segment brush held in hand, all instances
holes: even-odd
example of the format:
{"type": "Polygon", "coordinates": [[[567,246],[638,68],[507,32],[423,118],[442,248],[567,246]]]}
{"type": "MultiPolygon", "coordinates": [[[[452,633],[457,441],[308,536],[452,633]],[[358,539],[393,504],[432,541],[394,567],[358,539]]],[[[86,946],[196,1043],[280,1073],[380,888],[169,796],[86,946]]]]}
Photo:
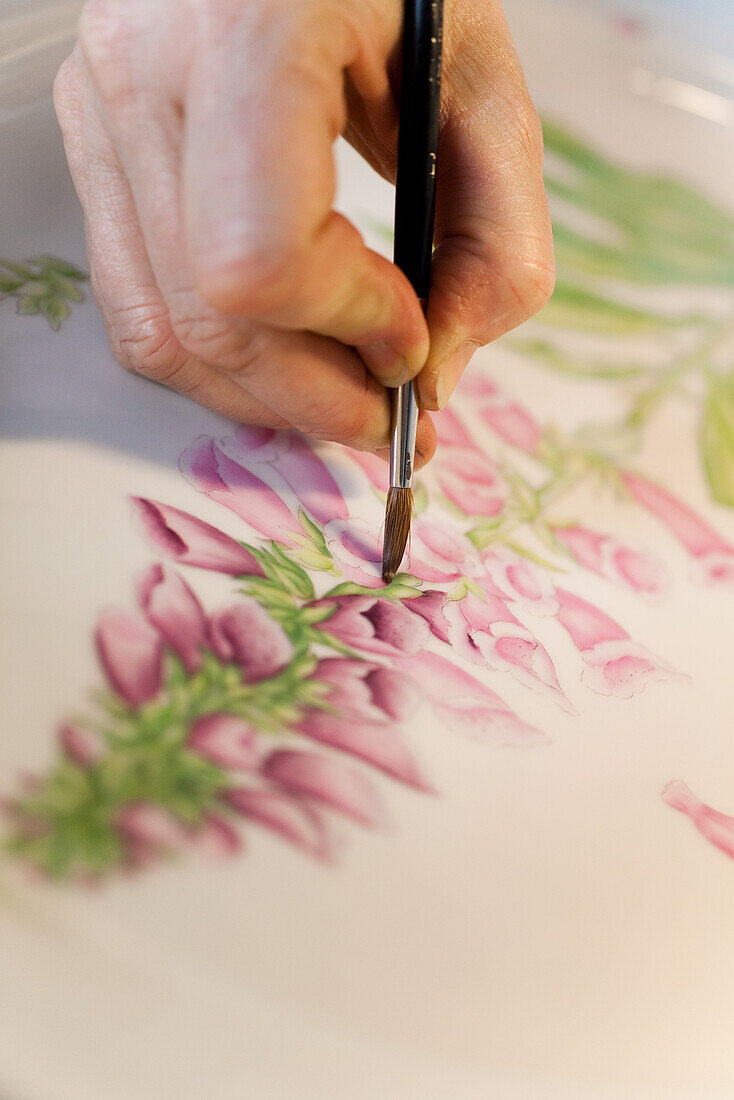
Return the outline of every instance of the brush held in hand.
{"type": "Polygon", "coordinates": [[[382,575],[383,580],[387,585],[392,581],[398,571],[404,555],[410,531],[413,503],[413,496],[411,487],[401,488],[391,486],[388,491],[386,506],[382,575]]]}
{"type": "MultiPolygon", "coordinates": [[[[394,262],[406,275],[424,305],[428,295],[434,222],[439,110],[442,30],[442,0],[405,0],[396,194],[394,262]]],[[[418,410],[414,385],[409,382],[393,391],[390,478],[390,485],[386,507],[382,577],[388,584],[400,568],[409,534],[413,506],[412,483],[418,410]]]]}

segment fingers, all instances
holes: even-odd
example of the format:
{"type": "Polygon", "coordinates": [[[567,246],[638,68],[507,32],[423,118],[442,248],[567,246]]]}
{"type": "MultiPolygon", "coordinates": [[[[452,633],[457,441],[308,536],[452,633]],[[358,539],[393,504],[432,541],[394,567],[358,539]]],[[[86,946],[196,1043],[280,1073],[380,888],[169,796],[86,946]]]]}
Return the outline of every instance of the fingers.
{"type": "Polygon", "coordinates": [[[60,68],[54,87],[54,98],[72,177],[84,209],[88,251],[94,292],[102,312],[108,337],[116,358],[127,368],[167,385],[228,418],[270,427],[289,426],[283,419],[244,390],[237,382],[189,354],[176,340],[167,310],[150,267],[129,188],[112,147],[97,116],[78,54],[73,54],[60,68]]]}
{"type": "Polygon", "coordinates": [[[271,0],[252,0],[229,25],[225,36],[209,25],[188,78],[184,167],[187,240],[199,287],[218,310],[284,328],[309,330],[357,347],[377,378],[392,386],[409,379],[423,366],[428,348],[428,332],[417,298],[405,277],[384,258],[366,248],[353,225],[331,210],[335,187],[333,144],[345,124],[344,71],[355,57],[356,43],[341,3],[274,4],[271,0]]]}
{"type": "MultiPolygon", "coordinates": [[[[424,410],[419,410],[419,416],[417,425],[414,470],[418,471],[424,467],[434,455],[437,447],[437,434],[433,423],[430,414],[424,410]]],[[[375,450],[376,455],[388,464],[390,458],[390,447],[385,447],[375,450]]]]}
{"type": "MultiPolygon", "coordinates": [[[[77,59],[76,70],[59,77],[57,103],[74,177],[86,213],[89,253],[97,292],[115,354],[126,366],[182,392],[205,405],[236,419],[274,426],[293,426],[309,434],[371,451],[386,446],[389,429],[389,397],[353,351],[326,337],[249,325],[246,333],[233,330],[230,323],[201,302],[186,273],[184,258],[177,252],[175,223],[170,213],[178,205],[168,195],[163,182],[172,178],[162,169],[157,176],[161,231],[151,246],[144,240],[130,187],[109,137],[97,113],[94,94],[77,59]],[[75,81],[84,88],[81,107],[62,87],[75,81]],[[159,288],[148,254],[157,256],[163,285],[159,288]],[[172,285],[173,271],[179,263],[178,288],[172,285]]],[[[160,164],[173,154],[157,134],[156,153],[160,164]]]]}
{"type": "Polygon", "coordinates": [[[552,236],[542,177],[542,134],[498,0],[481,0],[472,6],[448,0],[446,15],[442,120],[438,168],[436,237],[428,315],[431,343],[429,358],[417,381],[422,406],[429,409],[443,408],[476,348],[496,338],[529,318],[547,302],[554,285],[552,236]]]}

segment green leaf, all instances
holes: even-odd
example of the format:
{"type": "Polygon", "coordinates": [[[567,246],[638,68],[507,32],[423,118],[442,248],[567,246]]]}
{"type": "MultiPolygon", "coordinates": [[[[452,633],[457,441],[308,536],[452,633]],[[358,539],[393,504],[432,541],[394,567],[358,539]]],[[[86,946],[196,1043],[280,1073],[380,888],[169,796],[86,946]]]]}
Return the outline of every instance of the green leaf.
{"type": "Polygon", "coordinates": [[[701,429],[701,447],[704,469],[713,498],[720,503],[734,507],[734,371],[724,376],[712,375],[709,384],[701,429]]]}
{"type": "Polygon", "coordinates": [[[343,582],[327,592],[323,598],[327,599],[341,595],[365,595],[374,598],[389,598],[398,599],[411,598],[421,594],[422,581],[411,574],[398,573],[390,584],[379,588],[372,588],[365,586],[361,586],[353,582],[343,582]]]}
{"type": "Polygon", "coordinates": [[[4,276],[0,273],[0,293],[7,294],[11,294],[23,287],[24,287],[26,281],[21,278],[15,278],[8,276],[4,276]]]}
{"type": "Polygon", "coordinates": [[[325,539],[321,529],[307,514],[301,507],[298,511],[298,518],[305,535],[318,549],[323,554],[328,556],[328,552],[325,539]]]}
{"type": "Polygon", "coordinates": [[[27,296],[22,298],[18,301],[17,312],[22,315],[35,315],[39,313],[40,309],[40,304],[39,299],[27,296]]]}
{"type": "Polygon", "coordinates": [[[64,299],[78,303],[84,301],[84,293],[75,282],[64,276],[58,275],[51,273],[47,280],[49,289],[56,294],[64,299]]]}
{"type": "Polygon", "coordinates": [[[303,608],[299,614],[300,619],[306,624],[311,625],[324,621],[331,617],[336,609],[336,604],[330,606],[325,605],[303,608]]]}
{"type": "MultiPolygon", "coordinates": [[[[312,599],[315,594],[313,586],[307,573],[295,562],[288,557],[277,543],[271,541],[269,550],[248,546],[247,548],[261,565],[269,581],[274,585],[292,594],[305,599],[312,599]]],[[[265,593],[266,587],[248,580],[246,588],[254,594],[260,585],[265,593]]]]}
{"type": "MultiPolygon", "coordinates": [[[[539,506],[538,491],[517,471],[502,467],[501,471],[509,489],[507,510],[525,520],[533,519],[537,514],[539,506]]],[[[502,516],[489,518],[494,521],[501,520],[502,516]]],[[[480,525],[488,528],[492,525],[483,523],[480,525]]]]}
{"type": "Polygon", "coordinates": [[[552,298],[538,316],[536,320],[544,325],[603,335],[628,335],[652,332],[667,328],[674,328],[701,323],[700,316],[682,315],[668,315],[637,308],[559,279],[552,298]]]}
{"type": "Polygon", "coordinates": [[[485,519],[467,532],[467,537],[477,550],[481,551],[493,542],[498,541],[502,529],[508,517],[504,515],[499,515],[485,519]]]}
{"type": "Polygon", "coordinates": [[[455,585],[447,594],[446,599],[451,602],[460,602],[471,592],[483,602],[487,602],[487,596],[475,580],[469,577],[463,576],[458,579],[455,585]]]}
{"type": "Polygon", "coordinates": [[[508,539],[505,544],[507,547],[520,556],[546,569],[554,571],[559,571],[559,567],[554,563],[543,557],[522,544],[512,539],[508,539]]]}
{"type": "Polygon", "coordinates": [[[422,481],[417,481],[413,488],[413,514],[417,516],[423,512],[428,507],[429,501],[427,490],[422,481]]]}
{"type": "Polygon", "coordinates": [[[281,576],[285,577],[291,590],[297,595],[307,599],[313,598],[315,594],[312,582],[304,569],[286,555],[282,549],[276,542],[271,543],[272,553],[278,564],[278,571],[281,576]]]}
{"type": "Polygon", "coordinates": [[[32,297],[44,297],[49,295],[49,288],[45,281],[35,278],[30,280],[26,280],[23,286],[25,294],[32,297]]]}
{"type": "Polygon", "coordinates": [[[608,363],[593,361],[573,355],[561,348],[546,341],[540,340],[512,339],[510,342],[512,349],[523,355],[536,359],[560,373],[574,377],[595,380],[625,380],[637,377],[641,374],[647,373],[648,368],[638,364],[608,363]]]}
{"type": "Polygon", "coordinates": [[[532,525],[532,529],[535,535],[542,544],[552,553],[560,554],[566,557],[571,556],[567,548],[560,540],[555,533],[562,525],[552,525],[539,517],[532,525]]]}
{"type": "Polygon", "coordinates": [[[566,222],[563,209],[554,212],[554,240],[559,271],[571,270],[583,275],[650,285],[734,285],[734,219],[729,212],[685,184],[669,177],[639,172],[613,162],[547,119],[544,123],[545,149],[550,155],[546,173],[546,186],[552,200],[556,196],[607,226],[607,240],[593,239],[566,222]],[[560,174],[554,171],[553,157],[563,161],[566,170],[560,174]]]}
{"type": "Polygon", "coordinates": [[[38,299],[39,310],[47,319],[52,328],[56,331],[60,328],[62,321],[68,318],[70,314],[69,306],[60,298],[54,297],[47,297],[38,299]]]}
{"type": "Polygon", "coordinates": [[[15,262],[4,260],[0,260],[0,266],[11,272],[25,281],[34,279],[36,277],[34,271],[29,267],[15,262]]]}
{"type": "Polygon", "coordinates": [[[243,591],[254,598],[270,611],[274,608],[292,609],[294,605],[293,596],[276,580],[268,578],[250,577],[243,582],[243,591]]]}
{"type": "Polygon", "coordinates": [[[33,258],[32,262],[39,265],[43,269],[61,276],[78,281],[87,281],[88,277],[86,272],[72,264],[57,257],[47,254],[43,254],[33,258]]]}

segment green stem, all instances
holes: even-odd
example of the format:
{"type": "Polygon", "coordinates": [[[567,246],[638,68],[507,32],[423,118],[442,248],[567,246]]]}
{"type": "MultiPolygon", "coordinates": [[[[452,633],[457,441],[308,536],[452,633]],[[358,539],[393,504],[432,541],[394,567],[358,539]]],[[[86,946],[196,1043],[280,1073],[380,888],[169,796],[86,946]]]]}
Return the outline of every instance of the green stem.
{"type": "Polygon", "coordinates": [[[675,389],[683,377],[696,367],[705,367],[712,353],[722,344],[731,339],[734,334],[734,326],[728,321],[726,324],[714,326],[708,332],[706,338],[691,351],[687,352],[658,374],[654,385],[637,396],[623,421],[624,425],[638,430],[644,426],[663,400],[675,389]]]}

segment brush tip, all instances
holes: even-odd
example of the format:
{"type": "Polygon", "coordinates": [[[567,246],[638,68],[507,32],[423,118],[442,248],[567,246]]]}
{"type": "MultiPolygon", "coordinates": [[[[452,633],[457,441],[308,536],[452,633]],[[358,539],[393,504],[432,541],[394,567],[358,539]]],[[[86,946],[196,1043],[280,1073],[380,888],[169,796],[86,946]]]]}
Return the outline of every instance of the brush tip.
{"type": "Polygon", "coordinates": [[[413,496],[410,488],[390,487],[387,497],[385,519],[382,565],[382,579],[387,585],[393,580],[399,569],[404,555],[409,535],[413,505],[413,496]]]}

